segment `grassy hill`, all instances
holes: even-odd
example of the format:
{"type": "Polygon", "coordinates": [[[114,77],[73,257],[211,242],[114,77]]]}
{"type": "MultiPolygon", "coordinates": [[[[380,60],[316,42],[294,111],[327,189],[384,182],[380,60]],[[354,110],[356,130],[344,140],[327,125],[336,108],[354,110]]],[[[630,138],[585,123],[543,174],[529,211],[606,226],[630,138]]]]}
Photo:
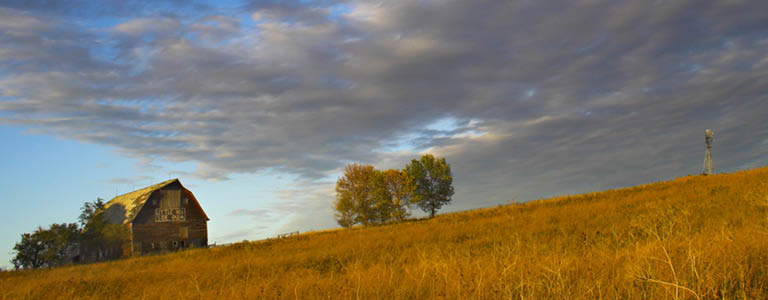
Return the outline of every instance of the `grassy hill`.
{"type": "Polygon", "coordinates": [[[310,233],[287,239],[235,244],[229,247],[193,250],[165,255],[135,258],[113,262],[34,271],[0,272],[0,299],[414,299],[764,299],[768,293],[768,167],[735,173],[707,176],[693,176],[635,187],[443,215],[427,220],[375,227],[310,233]]]}

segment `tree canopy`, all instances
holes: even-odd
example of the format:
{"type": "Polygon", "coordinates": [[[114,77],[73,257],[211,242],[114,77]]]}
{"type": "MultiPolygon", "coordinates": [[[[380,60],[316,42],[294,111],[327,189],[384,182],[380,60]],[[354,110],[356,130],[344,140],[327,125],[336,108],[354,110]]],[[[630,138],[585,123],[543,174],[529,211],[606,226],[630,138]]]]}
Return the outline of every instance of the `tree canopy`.
{"type": "Polygon", "coordinates": [[[105,204],[102,198],[98,198],[92,202],[85,202],[81,209],[81,214],[78,219],[81,225],[81,250],[85,253],[97,253],[97,257],[102,257],[107,251],[107,249],[119,249],[125,247],[129,237],[129,233],[127,228],[121,224],[109,224],[104,213],[105,204]]]}
{"type": "Polygon", "coordinates": [[[410,216],[410,208],[414,203],[432,216],[445,204],[450,203],[453,192],[451,170],[444,158],[437,159],[430,154],[422,156],[420,160],[413,160],[403,170],[391,169],[384,171],[377,170],[371,165],[350,164],[346,166],[344,174],[337,182],[336,187],[337,196],[334,205],[336,221],[343,227],[350,227],[356,224],[368,225],[405,220],[410,216]]]}
{"type": "Polygon", "coordinates": [[[389,213],[390,208],[389,201],[391,197],[385,187],[382,172],[375,170],[373,166],[369,165],[350,164],[345,169],[344,176],[339,179],[336,187],[337,197],[335,205],[337,222],[344,227],[349,227],[358,223],[365,225],[380,223],[384,220],[389,213]]]}
{"type": "Polygon", "coordinates": [[[11,261],[15,268],[32,268],[51,267],[73,262],[74,258],[86,252],[102,253],[111,248],[120,248],[126,246],[128,231],[126,227],[121,224],[109,224],[104,215],[104,200],[99,198],[92,202],[85,202],[81,209],[81,213],[78,219],[78,223],[51,224],[48,229],[40,227],[32,233],[23,233],[19,242],[15,244],[13,249],[16,253],[11,261]]]}
{"type": "Polygon", "coordinates": [[[412,181],[408,174],[401,170],[390,169],[383,172],[384,187],[389,193],[391,201],[391,208],[388,213],[389,219],[397,221],[402,221],[408,218],[410,215],[407,208],[411,206],[411,195],[413,191],[413,186],[412,181]]]}
{"type": "Polygon", "coordinates": [[[40,227],[33,233],[23,233],[21,236],[21,241],[15,244],[13,250],[16,251],[16,255],[11,261],[16,268],[36,268],[58,266],[66,263],[69,257],[77,253],[80,237],[80,232],[76,223],[53,224],[47,229],[40,227]]]}
{"type": "Polygon", "coordinates": [[[454,189],[452,185],[452,177],[450,165],[446,162],[445,158],[436,158],[430,154],[425,154],[418,160],[414,159],[406,166],[405,171],[410,177],[414,186],[411,201],[424,211],[429,213],[432,218],[443,205],[450,203],[452,197],[454,193],[454,189]]]}

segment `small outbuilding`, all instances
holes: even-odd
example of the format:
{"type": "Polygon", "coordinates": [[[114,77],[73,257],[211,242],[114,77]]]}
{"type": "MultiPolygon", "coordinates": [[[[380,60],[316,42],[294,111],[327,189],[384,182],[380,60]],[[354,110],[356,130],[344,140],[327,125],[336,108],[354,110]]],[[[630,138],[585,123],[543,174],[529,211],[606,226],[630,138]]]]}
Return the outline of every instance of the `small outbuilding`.
{"type": "Polygon", "coordinates": [[[207,247],[207,224],[208,218],[193,193],[182,185],[178,179],[172,179],[115,197],[105,204],[105,215],[108,223],[115,224],[123,224],[127,227],[128,237],[128,247],[123,247],[123,255],[140,255],[156,252],[161,252],[193,247],[207,247]]]}

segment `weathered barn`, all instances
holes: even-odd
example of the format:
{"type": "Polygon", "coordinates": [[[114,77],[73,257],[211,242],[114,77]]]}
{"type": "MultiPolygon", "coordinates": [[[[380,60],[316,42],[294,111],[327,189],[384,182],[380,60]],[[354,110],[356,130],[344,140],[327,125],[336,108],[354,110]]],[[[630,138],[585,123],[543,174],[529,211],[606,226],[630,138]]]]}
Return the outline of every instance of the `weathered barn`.
{"type": "Polygon", "coordinates": [[[173,250],[192,247],[207,247],[207,223],[209,219],[192,192],[185,188],[178,179],[172,179],[116,197],[105,204],[105,215],[109,224],[126,224],[129,234],[129,247],[124,248],[127,255],[140,255],[148,253],[173,250]]]}

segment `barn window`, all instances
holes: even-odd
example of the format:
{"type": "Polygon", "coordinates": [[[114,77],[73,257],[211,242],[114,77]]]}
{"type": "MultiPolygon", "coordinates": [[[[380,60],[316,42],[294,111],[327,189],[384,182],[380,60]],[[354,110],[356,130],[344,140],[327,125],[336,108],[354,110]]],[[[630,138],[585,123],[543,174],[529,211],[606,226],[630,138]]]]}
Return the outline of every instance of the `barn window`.
{"type": "Polygon", "coordinates": [[[163,190],[158,194],[161,195],[160,205],[160,208],[166,209],[179,208],[180,206],[180,200],[181,196],[179,190],[163,190]]]}
{"type": "Polygon", "coordinates": [[[159,205],[155,210],[155,222],[186,221],[186,211],[181,206],[181,190],[161,190],[156,192],[156,197],[159,198],[159,205]]]}
{"type": "Polygon", "coordinates": [[[188,205],[189,201],[189,199],[185,197],[183,200],[183,205],[188,205]]]}

